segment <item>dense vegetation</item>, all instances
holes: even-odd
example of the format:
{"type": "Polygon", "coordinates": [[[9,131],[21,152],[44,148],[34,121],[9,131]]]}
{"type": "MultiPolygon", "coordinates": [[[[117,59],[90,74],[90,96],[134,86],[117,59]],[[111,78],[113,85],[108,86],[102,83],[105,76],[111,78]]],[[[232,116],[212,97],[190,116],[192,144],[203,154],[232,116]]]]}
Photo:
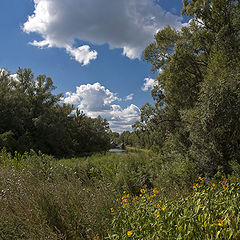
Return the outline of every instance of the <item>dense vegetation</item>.
{"type": "Polygon", "coordinates": [[[58,160],[43,154],[32,153],[12,156],[3,149],[0,153],[0,209],[1,213],[0,230],[0,239],[8,240],[17,239],[80,239],[84,240],[91,239],[97,240],[104,239],[153,239],[240,239],[240,203],[239,166],[235,166],[235,173],[227,178],[221,171],[212,179],[198,177],[196,166],[183,159],[171,163],[165,162],[156,154],[150,152],[146,154],[133,154],[119,155],[115,154],[97,155],[83,158],[67,159],[58,160]]]}
{"type": "Polygon", "coordinates": [[[31,150],[38,151],[60,157],[63,156],[72,156],[84,154],[90,152],[103,151],[108,149],[110,144],[109,133],[109,127],[107,121],[101,118],[93,119],[86,116],[78,110],[73,115],[74,107],[61,103],[61,94],[55,96],[52,92],[55,88],[51,79],[43,75],[39,75],[34,80],[34,76],[30,69],[23,69],[19,68],[14,78],[5,70],[1,70],[0,76],[0,147],[6,147],[8,151],[12,152],[17,151],[21,153],[31,150]]]}
{"type": "Polygon", "coordinates": [[[155,103],[154,107],[147,103],[141,108],[141,119],[133,125],[134,132],[112,133],[105,120],[88,118],[71,106],[61,103],[61,96],[50,93],[54,90],[52,80],[41,74],[35,79],[30,69],[18,69],[17,80],[4,70],[0,75],[0,147],[4,147],[0,153],[0,239],[90,239],[94,240],[107,239],[153,239],[240,239],[240,90],[240,0],[184,0],[184,7],[182,12],[191,18],[190,23],[179,30],[173,29],[168,26],[155,35],[154,40],[145,50],[145,59],[151,63],[154,71],[159,71],[152,93],[155,103]],[[105,153],[79,158],[70,158],[84,153],[109,149],[110,138],[115,142],[150,149],[149,151],[121,155],[105,153]],[[68,159],[59,159],[66,155],[68,159]]]}
{"type": "Polygon", "coordinates": [[[232,0],[205,1],[195,0],[189,1],[185,0],[182,13],[191,18],[189,24],[177,30],[167,26],[156,34],[153,41],[145,50],[145,59],[152,64],[152,71],[159,71],[156,81],[156,85],[152,91],[152,95],[156,106],[152,106],[148,103],[141,108],[141,120],[133,125],[134,133],[124,132],[121,136],[127,143],[157,150],[171,158],[180,156],[187,157],[198,164],[203,174],[215,174],[218,166],[222,166],[225,172],[231,172],[229,163],[233,161],[240,163],[240,47],[240,2],[232,0]]]}

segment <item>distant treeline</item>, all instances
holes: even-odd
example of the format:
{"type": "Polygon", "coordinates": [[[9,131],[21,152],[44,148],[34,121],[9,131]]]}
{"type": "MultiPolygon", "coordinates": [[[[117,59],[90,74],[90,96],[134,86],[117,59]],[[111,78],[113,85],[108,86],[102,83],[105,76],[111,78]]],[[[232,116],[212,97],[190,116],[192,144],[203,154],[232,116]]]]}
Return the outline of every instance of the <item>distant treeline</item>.
{"type": "Polygon", "coordinates": [[[52,79],[44,75],[40,75],[35,78],[31,70],[19,68],[15,76],[11,75],[7,70],[1,70],[0,75],[0,148],[5,147],[11,152],[17,151],[23,153],[23,152],[33,150],[60,157],[67,156],[74,156],[81,155],[85,153],[108,150],[110,144],[109,131],[109,126],[106,120],[100,117],[95,119],[86,116],[77,109],[76,111],[73,106],[61,103],[62,94],[55,95],[51,92],[55,89],[52,79]]]}

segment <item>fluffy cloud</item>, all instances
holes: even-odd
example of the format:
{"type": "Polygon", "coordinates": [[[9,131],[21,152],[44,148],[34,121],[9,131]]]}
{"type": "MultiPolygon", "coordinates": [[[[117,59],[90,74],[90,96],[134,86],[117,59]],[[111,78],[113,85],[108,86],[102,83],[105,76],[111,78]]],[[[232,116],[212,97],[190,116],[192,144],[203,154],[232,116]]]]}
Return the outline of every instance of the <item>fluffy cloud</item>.
{"type": "Polygon", "coordinates": [[[127,101],[129,101],[133,99],[134,94],[133,93],[129,94],[128,96],[126,96],[124,100],[127,101]]]}
{"type": "Polygon", "coordinates": [[[144,81],[145,81],[143,86],[142,89],[144,91],[149,91],[147,90],[151,89],[156,85],[158,84],[156,83],[155,79],[149,78],[145,78],[144,81]]]}
{"type": "Polygon", "coordinates": [[[111,48],[123,48],[123,54],[132,59],[140,57],[142,51],[148,43],[152,41],[154,33],[168,24],[174,27],[181,27],[181,18],[163,10],[159,5],[156,5],[154,0],[70,0],[34,0],[35,6],[34,13],[30,16],[23,26],[23,30],[27,33],[35,32],[41,35],[44,40],[40,41],[34,40],[31,44],[40,47],[56,47],[65,48],[67,52],[83,65],[87,65],[92,60],[96,59],[97,55],[96,51],[90,49],[88,45],[81,46],[77,48],[74,47],[75,41],[77,39],[97,45],[108,43],[111,48]]]}
{"type": "Polygon", "coordinates": [[[14,80],[15,81],[19,81],[17,77],[17,76],[16,72],[15,74],[10,74],[9,76],[9,73],[6,69],[2,68],[0,68],[0,77],[3,76],[8,76],[14,80]]]}
{"type": "Polygon", "coordinates": [[[90,47],[88,45],[84,45],[82,46],[77,48],[73,48],[69,46],[66,49],[69,54],[75,58],[75,60],[82,64],[84,66],[89,64],[91,60],[95,60],[97,57],[97,51],[90,51],[90,47]]]}
{"type": "Polygon", "coordinates": [[[132,125],[135,121],[139,120],[140,115],[140,111],[138,107],[133,104],[124,109],[119,105],[113,103],[121,100],[116,94],[107,89],[99,83],[81,85],[78,87],[76,87],[76,92],[73,93],[67,92],[63,102],[69,104],[74,104],[80,110],[84,112],[87,116],[92,117],[96,117],[100,116],[107,119],[109,123],[112,130],[114,131],[121,132],[125,130],[130,130],[132,125]]]}

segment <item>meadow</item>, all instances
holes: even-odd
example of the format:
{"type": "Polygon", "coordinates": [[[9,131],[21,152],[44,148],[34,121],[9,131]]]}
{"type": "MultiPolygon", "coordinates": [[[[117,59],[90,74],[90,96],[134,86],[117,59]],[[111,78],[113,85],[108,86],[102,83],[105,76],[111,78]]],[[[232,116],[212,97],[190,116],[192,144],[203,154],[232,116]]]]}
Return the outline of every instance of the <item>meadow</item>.
{"type": "Polygon", "coordinates": [[[221,170],[211,179],[199,176],[197,166],[188,159],[179,159],[179,161],[165,161],[158,155],[152,152],[120,155],[111,153],[96,154],[88,157],[68,159],[58,159],[39,153],[32,152],[12,155],[3,149],[0,153],[0,209],[1,213],[0,230],[0,239],[8,240],[13,239],[90,239],[98,240],[107,239],[240,239],[240,197],[239,168],[235,165],[235,172],[230,176],[223,175],[221,170]]]}

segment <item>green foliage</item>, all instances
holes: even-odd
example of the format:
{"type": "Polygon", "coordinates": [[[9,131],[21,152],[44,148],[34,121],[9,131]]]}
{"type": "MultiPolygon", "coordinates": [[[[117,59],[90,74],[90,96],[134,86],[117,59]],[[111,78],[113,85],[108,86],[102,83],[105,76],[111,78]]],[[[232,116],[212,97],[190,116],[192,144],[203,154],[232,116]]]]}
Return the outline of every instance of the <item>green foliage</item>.
{"type": "Polygon", "coordinates": [[[60,103],[62,94],[55,95],[51,92],[55,89],[52,79],[43,75],[39,75],[34,80],[34,75],[30,69],[25,69],[19,68],[16,79],[11,78],[7,71],[3,71],[0,76],[0,147],[5,147],[12,152],[17,151],[23,153],[32,149],[48,154],[54,155],[59,157],[64,156],[80,155],[86,153],[98,151],[104,151],[108,149],[110,144],[109,131],[109,127],[107,121],[101,118],[93,119],[86,116],[78,110],[73,115],[73,106],[60,103]]]}
{"type": "Polygon", "coordinates": [[[191,18],[190,23],[179,30],[172,29],[168,26],[154,35],[154,41],[145,50],[145,60],[151,63],[154,72],[159,70],[159,74],[156,78],[157,85],[152,89],[152,95],[155,102],[155,109],[143,105],[141,116],[141,121],[133,124],[134,132],[142,142],[141,147],[150,147],[158,144],[160,154],[165,158],[168,154],[170,159],[174,159],[177,153],[194,161],[204,175],[212,175],[216,173],[218,166],[222,166],[226,173],[232,172],[230,162],[235,161],[239,163],[239,130],[239,102],[240,97],[239,93],[240,53],[240,2],[236,0],[221,0],[217,1],[211,0],[184,0],[182,13],[191,18]],[[148,118],[150,108],[153,114],[148,118]]]}
{"type": "Polygon", "coordinates": [[[240,77],[238,73],[240,64],[236,64],[235,67],[239,67],[237,72],[235,68],[228,69],[231,67],[225,65],[224,62],[225,55],[218,53],[213,56],[213,64],[212,71],[209,72],[202,84],[199,101],[196,105],[196,107],[184,113],[183,116],[188,122],[187,127],[190,133],[190,139],[192,143],[190,150],[191,155],[201,166],[203,171],[207,174],[216,172],[218,166],[223,166],[226,173],[231,172],[230,162],[234,160],[239,163],[240,159],[239,145],[240,127],[240,113],[239,109],[240,99],[240,77]]]}
{"type": "MultiPolygon", "coordinates": [[[[119,207],[111,210],[114,217],[111,231],[109,235],[109,239],[238,239],[240,234],[239,215],[239,193],[240,187],[238,179],[224,179],[218,184],[206,182],[200,177],[193,187],[193,193],[184,197],[180,196],[174,201],[170,201],[163,196],[159,190],[155,188],[151,191],[146,191],[146,189],[141,189],[141,194],[137,197],[124,193],[122,197],[119,201],[119,207]]],[[[176,188],[176,194],[178,197],[178,192],[176,188]]]]}
{"type": "MultiPolygon", "coordinates": [[[[219,172],[213,182],[200,178],[196,181],[196,165],[189,160],[175,152],[175,158],[172,159],[173,153],[164,157],[152,153],[130,154],[121,155],[115,154],[98,154],[82,158],[67,159],[57,160],[44,154],[32,152],[23,154],[16,153],[13,157],[4,148],[0,153],[0,209],[1,213],[0,232],[0,238],[7,239],[99,239],[177,239],[180,235],[182,239],[198,239],[213,238],[218,234],[219,239],[227,239],[231,235],[233,240],[239,233],[239,178],[238,174],[228,180],[219,172]],[[220,220],[224,221],[222,226],[218,225],[220,220]]],[[[239,169],[239,164],[233,163],[235,170],[239,169]]]]}

